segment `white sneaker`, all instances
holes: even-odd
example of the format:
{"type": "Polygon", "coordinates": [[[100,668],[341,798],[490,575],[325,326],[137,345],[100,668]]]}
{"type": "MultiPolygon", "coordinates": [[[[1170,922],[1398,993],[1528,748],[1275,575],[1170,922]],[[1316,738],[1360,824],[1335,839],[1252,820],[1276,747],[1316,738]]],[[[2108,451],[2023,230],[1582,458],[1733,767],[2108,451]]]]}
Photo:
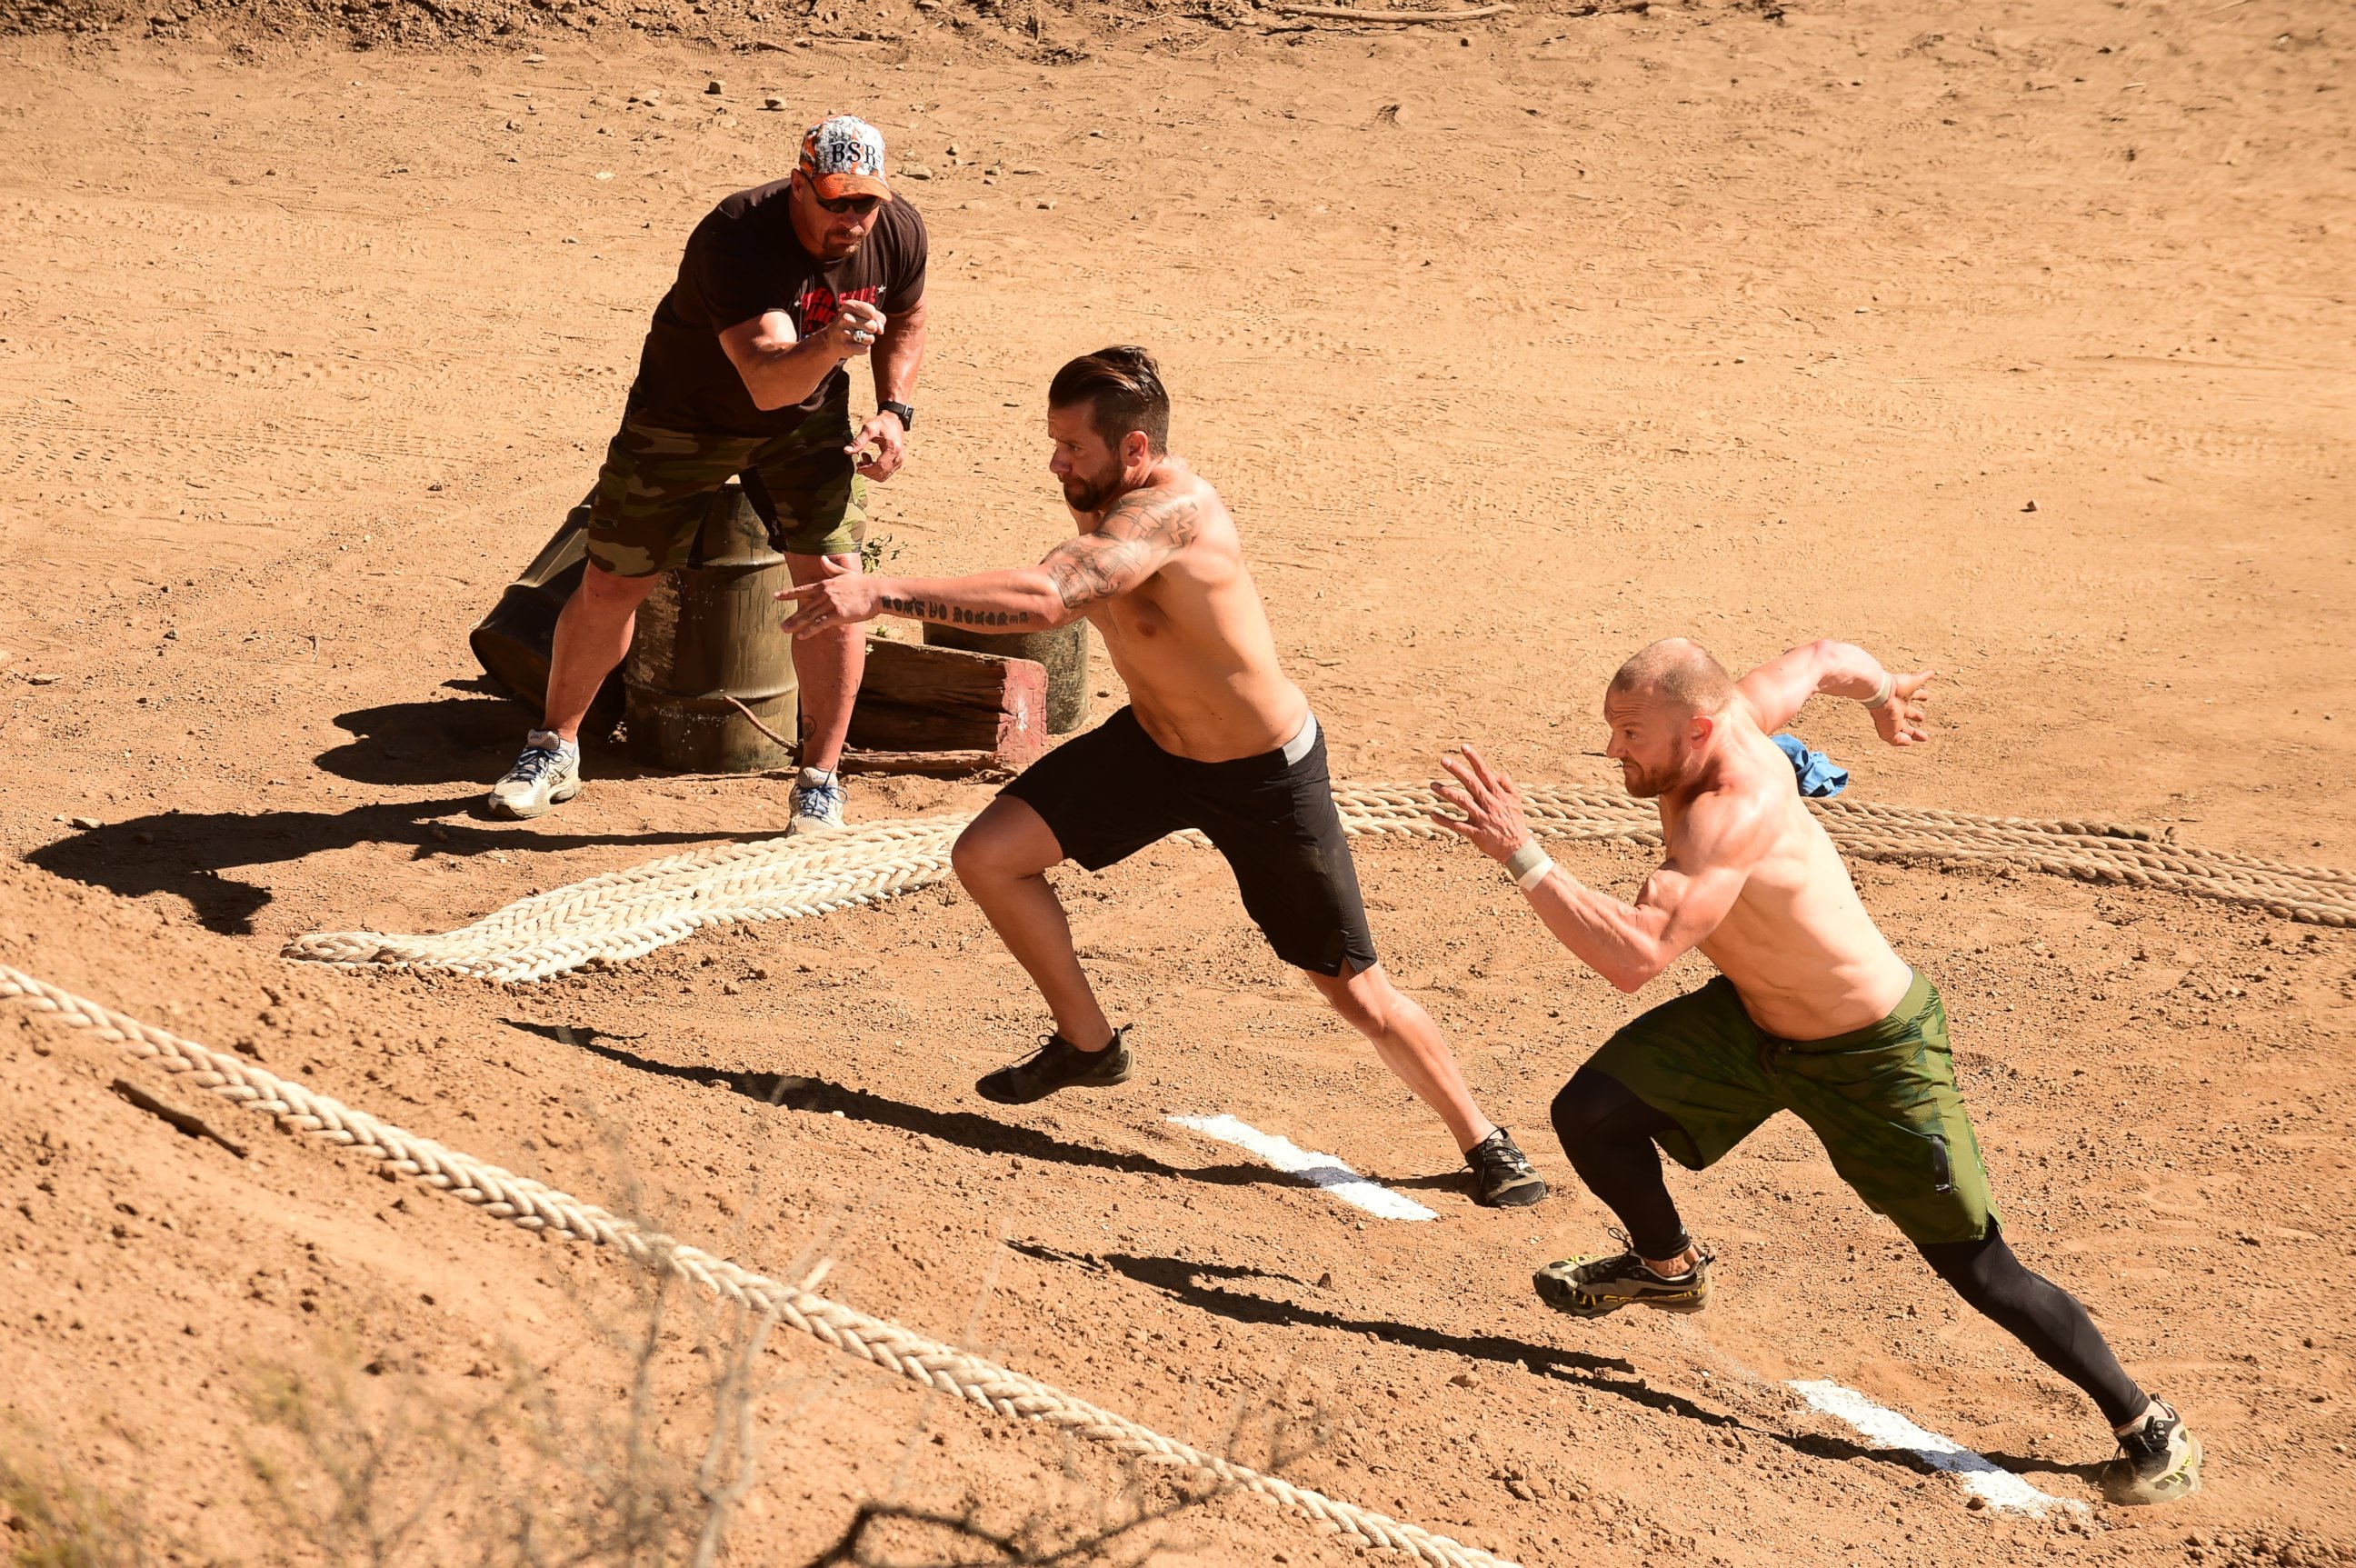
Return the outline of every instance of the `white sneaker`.
{"type": "Polygon", "coordinates": [[[581,787],[579,773],[580,750],[577,742],[563,739],[552,731],[537,730],[529,733],[527,747],[509,772],[492,787],[485,804],[491,816],[527,820],[544,814],[556,805],[575,797],[581,787]]]}
{"type": "Polygon", "coordinates": [[[804,767],[792,790],[790,821],[787,832],[793,835],[836,831],[844,827],[844,808],[848,795],[837,771],[821,770],[804,767]]]}

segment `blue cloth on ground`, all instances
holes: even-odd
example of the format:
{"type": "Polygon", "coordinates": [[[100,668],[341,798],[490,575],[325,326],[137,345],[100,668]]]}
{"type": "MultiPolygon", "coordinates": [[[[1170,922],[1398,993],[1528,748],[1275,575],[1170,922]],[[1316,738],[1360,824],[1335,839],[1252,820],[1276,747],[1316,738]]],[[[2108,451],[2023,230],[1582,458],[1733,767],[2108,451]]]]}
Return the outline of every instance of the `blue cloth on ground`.
{"type": "Polygon", "coordinates": [[[1810,750],[1799,737],[1780,732],[1770,738],[1784,752],[1794,767],[1800,793],[1808,798],[1825,798],[1839,794],[1849,782],[1849,773],[1833,763],[1826,754],[1810,750]]]}

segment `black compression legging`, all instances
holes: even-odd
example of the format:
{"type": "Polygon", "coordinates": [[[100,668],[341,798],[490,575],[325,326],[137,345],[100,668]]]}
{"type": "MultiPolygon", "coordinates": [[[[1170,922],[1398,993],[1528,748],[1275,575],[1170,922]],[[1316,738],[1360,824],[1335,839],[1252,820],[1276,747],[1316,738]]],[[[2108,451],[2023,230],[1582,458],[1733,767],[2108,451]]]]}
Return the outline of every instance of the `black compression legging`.
{"type": "Polygon", "coordinates": [[[1641,1100],[1617,1079],[1592,1068],[1581,1068],[1557,1096],[1550,1110],[1553,1125],[1574,1168],[1591,1192],[1613,1211],[1628,1232],[1632,1248],[1643,1258],[1669,1259],[1683,1251],[1690,1242],[1664,1180],[1655,1135],[1677,1125],[1672,1118],[1641,1100]]]}
{"type": "MultiPolygon", "coordinates": [[[[2147,1395],[2128,1378],[2080,1303],[2066,1292],[2022,1265],[1992,1221],[1987,1238],[1967,1242],[1914,1243],[1925,1261],[1966,1303],[2010,1333],[2047,1365],[2085,1391],[2115,1427],[2135,1419],[2146,1408],[2147,1395]]],[[[1614,1077],[1591,1068],[1582,1068],[1552,1102],[1552,1121],[1569,1158],[1586,1186],[1620,1218],[1639,1257],[1666,1259],[1682,1252],[1690,1242],[1664,1179],[1655,1135],[1676,1125],[1674,1119],[1638,1098],[1614,1077]]]]}

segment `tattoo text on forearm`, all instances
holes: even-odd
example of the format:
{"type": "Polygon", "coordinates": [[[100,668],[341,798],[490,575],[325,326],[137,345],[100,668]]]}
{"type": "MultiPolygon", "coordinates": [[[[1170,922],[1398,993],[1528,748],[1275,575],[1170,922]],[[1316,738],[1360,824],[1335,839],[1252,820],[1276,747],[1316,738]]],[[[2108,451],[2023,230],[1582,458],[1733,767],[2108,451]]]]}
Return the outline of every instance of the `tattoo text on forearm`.
{"type": "Polygon", "coordinates": [[[1031,612],[1017,610],[976,610],[936,601],[884,596],[879,601],[882,609],[906,617],[948,624],[983,627],[1000,627],[1029,624],[1034,618],[1031,612]]]}

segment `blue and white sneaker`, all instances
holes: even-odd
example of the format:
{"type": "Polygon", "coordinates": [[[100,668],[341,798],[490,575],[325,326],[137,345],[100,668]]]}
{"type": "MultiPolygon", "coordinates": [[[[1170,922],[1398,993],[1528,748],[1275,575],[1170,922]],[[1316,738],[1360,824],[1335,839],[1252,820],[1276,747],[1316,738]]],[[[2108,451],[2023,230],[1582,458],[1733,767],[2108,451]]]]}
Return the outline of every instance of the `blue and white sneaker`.
{"type": "Polygon", "coordinates": [[[789,836],[839,831],[844,826],[844,808],[848,795],[837,771],[822,770],[806,767],[801,768],[791,794],[791,813],[787,832],[789,836]]]}
{"type": "Polygon", "coordinates": [[[542,815],[558,804],[573,798],[580,790],[578,742],[562,738],[552,731],[534,730],[529,734],[527,746],[510,770],[494,785],[486,800],[486,809],[491,816],[525,820],[542,815]]]}

